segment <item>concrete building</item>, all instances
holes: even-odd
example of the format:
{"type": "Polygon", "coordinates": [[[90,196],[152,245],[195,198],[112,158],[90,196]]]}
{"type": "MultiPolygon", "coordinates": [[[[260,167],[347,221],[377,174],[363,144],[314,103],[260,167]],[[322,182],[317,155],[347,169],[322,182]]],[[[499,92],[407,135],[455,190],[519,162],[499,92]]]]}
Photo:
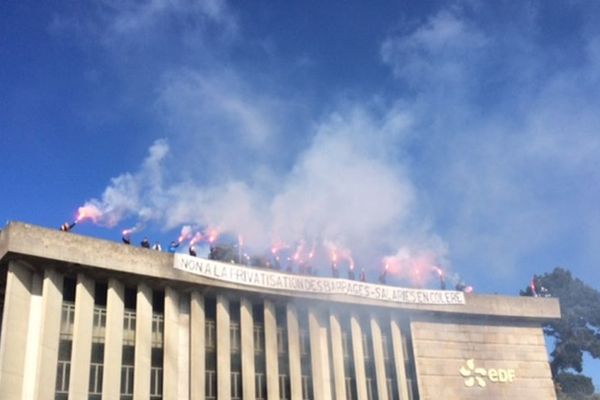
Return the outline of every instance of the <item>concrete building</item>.
{"type": "Polygon", "coordinates": [[[466,294],[462,292],[408,289],[330,278],[307,277],[159,252],[19,223],[10,223],[0,232],[0,301],[2,311],[0,345],[0,399],[170,399],[324,399],[396,400],[415,399],[555,399],[541,322],[560,318],[558,299],[466,294]]]}

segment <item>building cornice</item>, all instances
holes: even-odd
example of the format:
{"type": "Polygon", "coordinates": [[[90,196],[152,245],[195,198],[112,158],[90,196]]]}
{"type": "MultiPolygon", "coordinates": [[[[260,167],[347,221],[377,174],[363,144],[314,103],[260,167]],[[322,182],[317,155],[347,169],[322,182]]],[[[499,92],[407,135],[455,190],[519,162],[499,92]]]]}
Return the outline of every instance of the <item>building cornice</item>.
{"type": "Polygon", "coordinates": [[[41,260],[51,261],[48,265],[67,268],[76,265],[108,274],[126,275],[148,279],[165,280],[181,286],[204,286],[269,295],[291,297],[309,300],[322,301],[404,310],[523,319],[531,319],[539,321],[552,320],[560,318],[559,299],[477,294],[465,294],[465,304],[422,304],[400,303],[371,299],[360,299],[344,294],[301,293],[252,287],[200,276],[174,268],[174,254],[133,246],[128,246],[113,242],[18,222],[10,222],[0,233],[0,263],[11,259],[36,260],[32,265],[46,265],[41,260]]]}

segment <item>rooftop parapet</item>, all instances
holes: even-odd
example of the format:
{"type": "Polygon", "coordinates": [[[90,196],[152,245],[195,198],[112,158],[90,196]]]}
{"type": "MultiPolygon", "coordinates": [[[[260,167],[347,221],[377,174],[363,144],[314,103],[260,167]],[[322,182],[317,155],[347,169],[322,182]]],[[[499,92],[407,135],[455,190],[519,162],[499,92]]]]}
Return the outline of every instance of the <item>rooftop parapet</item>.
{"type": "MultiPolygon", "coordinates": [[[[174,281],[182,285],[201,285],[259,293],[299,298],[391,308],[429,312],[535,320],[542,321],[561,318],[558,298],[544,298],[475,294],[465,294],[465,304],[437,304],[403,303],[367,298],[358,298],[344,294],[331,294],[300,292],[292,292],[244,285],[194,274],[174,268],[175,262],[175,255],[140,247],[126,246],[118,243],[18,222],[10,222],[0,233],[0,262],[4,267],[9,259],[19,259],[27,261],[38,268],[43,268],[45,264],[39,260],[51,260],[53,265],[68,267],[74,265],[120,275],[136,275],[147,278],[174,281]]],[[[273,272],[268,273],[287,275],[283,272],[273,272]]],[[[216,264],[226,264],[212,261],[216,264]]]]}

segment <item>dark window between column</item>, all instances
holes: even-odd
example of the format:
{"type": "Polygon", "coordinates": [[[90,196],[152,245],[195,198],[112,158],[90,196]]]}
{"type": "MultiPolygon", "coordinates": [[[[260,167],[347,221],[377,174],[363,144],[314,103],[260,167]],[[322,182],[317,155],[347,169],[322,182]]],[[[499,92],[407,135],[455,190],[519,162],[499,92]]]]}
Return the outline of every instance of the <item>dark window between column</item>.
{"type": "Polygon", "coordinates": [[[68,394],[70,375],[70,365],[72,345],[72,340],[75,309],[75,288],[76,282],[74,278],[70,277],[65,277],[63,283],[63,300],[61,310],[61,317],[58,358],[57,367],[57,373],[55,389],[55,400],[68,400],[68,394]]]}
{"type": "Polygon", "coordinates": [[[350,323],[350,317],[347,315],[339,315],[340,323],[342,334],[342,341],[344,368],[346,395],[348,400],[357,400],[357,392],[355,375],[354,358],[352,347],[352,339],[350,323]]]}
{"type": "Polygon", "coordinates": [[[265,372],[266,368],[265,351],[264,313],[264,306],[262,303],[253,304],[253,313],[254,325],[253,329],[254,341],[255,379],[255,400],[266,400],[266,379],[265,372]]]}
{"type": "Polygon", "coordinates": [[[162,399],[163,377],[163,354],[164,332],[164,304],[165,298],[164,291],[153,291],[152,333],[151,367],[150,386],[150,400],[157,400],[162,399]]]}
{"type": "Polygon", "coordinates": [[[308,326],[308,314],[306,310],[299,308],[297,313],[298,317],[301,361],[301,374],[302,396],[302,400],[313,400],[312,368],[311,363],[311,354],[308,326]]]}
{"type": "Polygon", "coordinates": [[[212,297],[207,297],[204,299],[205,315],[205,384],[205,396],[206,400],[215,400],[217,395],[216,359],[216,299],[212,297]]]}
{"type": "Polygon", "coordinates": [[[288,346],[287,321],[287,314],[285,305],[276,306],[277,345],[279,375],[279,396],[280,400],[289,400],[291,397],[291,393],[289,373],[289,360],[288,355],[289,351],[288,346]]]}
{"type": "Polygon", "coordinates": [[[100,400],[102,393],[103,369],[104,347],[106,326],[107,314],[106,310],[108,285],[104,282],[95,282],[94,299],[93,321],[92,336],[92,344],[89,383],[89,391],[88,400],[100,400]]]}
{"type": "Polygon", "coordinates": [[[230,326],[230,342],[231,364],[231,400],[241,400],[242,396],[241,358],[241,343],[240,320],[240,301],[230,301],[229,304],[230,326]]]}
{"type": "Polygon", "coordinates": [[[124,308],[123,331],[123,343],[121,369],[120,400],[129,400],[133,399],[134,368],[136,317],[137,293],[137,289],[133,287],[125,287],[124,294],[124,308]]]}
{"type": "Polygon", "coordinates": [[[362,333],[362,338],[364,357],[366,378],[367,394],[368,400],[376,400],[378,396],[376,378],[376,371],[373,353],[373,345],[371,333],[370,318],[362,318],[360,321],[362,333]]]}
{"type": "Polygon", "coordinates": [[[401,332],[405,366],[409,396],[409,400],[419,400],[418,386],[417,382],[412,340],[409,321],[402,321],[400,325],[401,332]]]}

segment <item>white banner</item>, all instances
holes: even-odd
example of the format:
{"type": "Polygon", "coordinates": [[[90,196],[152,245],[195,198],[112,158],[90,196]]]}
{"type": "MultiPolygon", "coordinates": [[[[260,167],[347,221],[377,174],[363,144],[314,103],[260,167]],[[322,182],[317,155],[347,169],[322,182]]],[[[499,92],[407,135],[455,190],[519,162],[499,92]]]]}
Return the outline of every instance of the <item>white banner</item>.
{"type": "Polygon", "coordinates": [[[174,254],[174,268],[205,277],[222,281],[249,286],[293,292],[300,292],[330,295],[342,294],[362,298],[400,303],[423,304],[465,304],[464,293],[459,291],[431,290],[413,289],[374,284],[338,278],[329,278],[281,273],[261,268],[242,266],[194,257],[183,254],[174,254]]]}

